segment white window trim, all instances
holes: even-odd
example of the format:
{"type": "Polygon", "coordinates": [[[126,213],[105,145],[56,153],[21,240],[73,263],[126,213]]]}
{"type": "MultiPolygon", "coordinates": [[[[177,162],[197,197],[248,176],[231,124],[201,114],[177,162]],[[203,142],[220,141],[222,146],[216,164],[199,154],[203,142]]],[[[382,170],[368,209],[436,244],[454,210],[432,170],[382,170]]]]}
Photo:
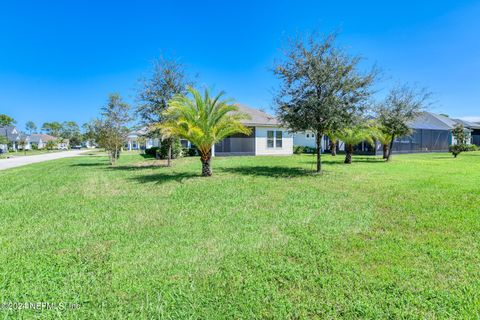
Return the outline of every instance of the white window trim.
{"type": "Polygon", "coordinates": [[[284,131],[282,130],[267,130],[266,145],[267,149],[283,149],[284,131]],[[282,138],[280,139],[278,139],[282,141],[282,147],[278,147],[276,146],[277,138],[277,132],[281,132],[282,136],[282,138]],[[273,147],[269,147],[268,144],[269,137],[268,136],[268,132],[273,132],[273,147]]]}

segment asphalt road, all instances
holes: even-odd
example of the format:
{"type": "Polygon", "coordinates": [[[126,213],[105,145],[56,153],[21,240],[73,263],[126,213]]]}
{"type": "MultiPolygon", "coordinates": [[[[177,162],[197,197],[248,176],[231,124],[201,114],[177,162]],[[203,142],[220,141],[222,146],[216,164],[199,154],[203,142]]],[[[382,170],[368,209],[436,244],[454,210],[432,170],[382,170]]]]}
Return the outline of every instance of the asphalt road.
{"type": "Polygon", "coordinates": [[[77,156],[86,151],[84,150],[73,150],[69,151],[65,151],[45,154],[27,156],[22,156],[6,159],[0,159],[0,170],[3,170],[16,167],[28,165],[33,163],[37,163],[52,160],[77,156]]]}

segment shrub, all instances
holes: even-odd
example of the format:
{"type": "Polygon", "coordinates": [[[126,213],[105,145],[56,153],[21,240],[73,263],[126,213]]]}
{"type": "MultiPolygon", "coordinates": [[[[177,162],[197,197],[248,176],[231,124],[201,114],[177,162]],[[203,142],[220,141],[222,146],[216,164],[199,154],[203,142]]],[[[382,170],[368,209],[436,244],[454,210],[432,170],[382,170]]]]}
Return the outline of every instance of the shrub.
{"type": "Polygon", "coordinates": [[[312,154],[316,153],[316,148],[314,147],[305,146],[304,149],[304,153],[312,154]]]}
{"type": "Polygon", "coordinates": [[[183,148],[183,155],[186,156],[191,156],[189,157],[196,156],[198,154],[198,150],[195,148],[183,148]]]}
{"type": "Polygon", "coordinates": [[[469,145],[467,145],[468,151],[478,151],[479,149],[477,145],[473,144],[469,145]]]}
{"type": "Polygon", "coordinates": [[[465,144],[458,144],[456,145],[450,145],[449,150],[455,158],[461,153],[467,151],[469,151],[469,146],[465,144]]]}
{"type": "Polygon", "coordinates": [[[294,146],[293,154],[299,154],[303,153],[312,154],[316,153],[316,149],[315,147],[303,146],[294,146]]]}
{"type": "MultiPolygon", "coordinates": [[[[172,148],[172,159],[175,159],[183,156],[182,148],[183,149],[179,139],[173,139],[172,148]]],[[[160,148],[158,152],[157,153],[160,159],[167,159],[168,157],[168,143],[162,143],[160,148]]]]}
{"type": "Polygon", "coordinates": [[[296,154],[300,154],[304,153],[304,147],[302,146],[294,146],[293,153],[296,154]]]}
{"type": "Polygon", "coordinates": [[[147,155],[156,156],[157,152],[160,148],[158,147],[153,147],[145,149],[145,154],[147,155]]]}

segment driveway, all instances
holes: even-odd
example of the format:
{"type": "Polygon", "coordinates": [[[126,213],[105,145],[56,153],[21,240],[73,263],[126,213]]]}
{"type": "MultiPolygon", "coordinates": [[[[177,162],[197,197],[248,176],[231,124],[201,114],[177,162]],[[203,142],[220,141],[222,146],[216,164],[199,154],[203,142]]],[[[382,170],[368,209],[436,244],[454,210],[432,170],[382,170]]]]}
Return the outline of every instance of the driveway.
{"type": "Polygon", "coordinates": [[[70,151],[66,151],[44,154],[28,156],[22,156],[6,159],[0,159],[0,170],[4,170],[7,169],[26,165],[34,163],[42,162],[52,160],[77,156],[87,151],[83,150],[72,150],[70,151]]]}

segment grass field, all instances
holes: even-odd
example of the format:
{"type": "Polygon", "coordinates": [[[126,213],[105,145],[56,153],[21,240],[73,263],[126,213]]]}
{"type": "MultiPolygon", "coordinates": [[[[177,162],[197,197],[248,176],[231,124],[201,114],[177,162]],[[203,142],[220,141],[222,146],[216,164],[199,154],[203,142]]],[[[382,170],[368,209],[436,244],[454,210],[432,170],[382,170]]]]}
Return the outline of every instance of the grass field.
{"type": "Polygon", "coordinates": [[[176,160],[173,168],[159,167],[156,161],[133,154],[122,156],[118,167],[108,168],[106,157],[88,156],[53,161],[0,172],[0,294],[2,302],[35,302],[66,303],[65,310],[0,310],[0,317],[32,317],[74,319],[153,319],[260,318],[427,319],[480,318],[480,153],[463,153],[455,160],[448,154],[431,154],[395,156],[391,164],[376,158],[355,157],[353,166],[342,165],[342,157],[325,156],[325,173],[317,176],[309,173],[314,167],[312,156],[214,158],[214,177],[200,178],[200,161],[194,157],[176,160]]]}

